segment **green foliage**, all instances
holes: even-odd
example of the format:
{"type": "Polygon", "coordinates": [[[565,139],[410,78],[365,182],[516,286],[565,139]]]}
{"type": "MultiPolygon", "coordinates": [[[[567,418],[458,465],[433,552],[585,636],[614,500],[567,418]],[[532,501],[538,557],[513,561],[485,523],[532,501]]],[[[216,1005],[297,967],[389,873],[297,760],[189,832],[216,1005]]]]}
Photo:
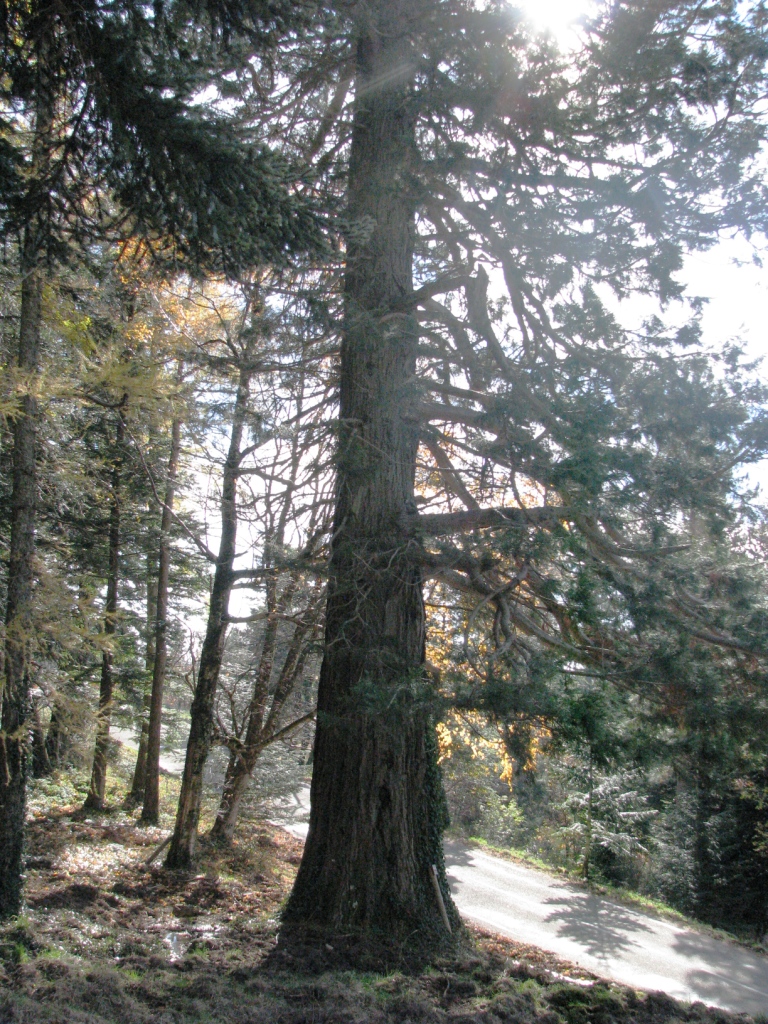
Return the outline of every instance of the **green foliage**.
{"type": "Polygon", "coordinates": [[[568,794],[563,806],[571,822],[561,830],[564,838],[575,845],[574,856],[580,861],[582,874],[589,878],[590,863],[595,860],[601,863],[603,874],[610,877],[612,866],[619,860],[631,861],[634,856],[647,854],[647,824],[658,812],[646,808],[647,798],[642,792],[642,779],[633,771],[596,772],[592,761],[585,765],[566,762],[562,770],[568,776],[564,788],[568,794]]]}
{"type": "MultiPolygon", "coordinates": [[[[386,316],[418,316],[421,342],[397,411],[422,428],[414,465],[421,516],[383,525],[419,565],[433,613],[429,675],[418,669],[395,686],[370,673],[354,696],[368,711],[417,707],[464,716],[485,741],[442,762],[455,825],[498,843],[516,842],[665,896],[689,909],[764,929],[768,619],[760,516],[737,473],[768,453],[767,390],[736,344],[703,348],[699,300],[685,295],[684,258],[734,231],[756,239],[768,226],[764,169],[768,28],[764,4],[623,1],[601,7],[585,27],[583,48],[563,55],[503,3],[459,0],[414,9],[403,103],[416,124],[406,179],[395,183],[413,209],[414,297],[386,316]],[[657,306],[633,331],[622,322],[617,300],[639,295],[657,306]],[[428,516],[464,516],[458,526],[429,527],[428,516]]],[[[264,541],[254,545],[267,581],[253,614],[275,615],[279,573],[324,548],[331,473],[330,436],[339,441],[336,465],[349,475],[375,474],[383,454],[348,423],[331,426],[340,323],[338,270],[346,247],[370,235],[375,211],[341,219],[331,255],[322,234],[346,203],[351,103],[346,93],[361,6],[315,9],[279,2],[88,3],[59,12],[40,2],[0,5],[0,222],[9,239],[31,233],[39,259],[91,267],[49,285],[44,301],[52,366],[39,385],[47,403],[41,442],[39,699],[80,701],[106,639],[98,627],[110,472],[119,461],[125,476],[124,594],[114,653],[127,712],[136,711],[145,679],[147,556],[157,539],[157,502],[147,479],[161,480],[169,416],[186,404],[190,443],[215,449],[231,406],[242,338],[258,336],[263,403],[247,416],[249,454],[291,447],[291,454],[241,465],[238,497],[264,541]],[[119,240],[141,268],[240,276],[240,295],[203,287],[175,304],[126,277],[104,239],[119,240]],[[168,321],[195,306],[211,315],[177,320],[195,356],[191,388],[171,389],[168,321]],[[277,525],[278,481],[292,458],[288,524],[277,525]],[[116,451],[114,425],[121,404],[133,439],[116,451]],[[289,266],[308,252],[327,259],[327,271],[289,266]]],[[[229,739],[242,733],[254,668],[234,639],[225,668],[229,739]]],[[[198,527],[187,515],[174,535],[175,610],[198,590],[205,574],[185,546],[198,527]]],[[[254,800],[292,783],[303,768],[294,752],[277,746],[264,761],[254,800]]],[[[19,380],[9,370],[0,397],[0,415],[13,416],[19,380]]],[[[282,657],[300,607],[288,602],[277,645],[282,657]]],[[[390,322],[375,314],[365,326],[385,346],[390,322]]],[[[293,709],[313,699],[308,671],[293,709]]],[[[9,472],[0,490],[5,531],[9,472]]],[[[337,523],[336,552],[348,543],[337,523]]],[[[256,626],[246,642],[264,647],[256,626]]],[[[384,386],[362,374],[361,388],[384,386]]]]}
{"type": "Polygon", "coordinates": [[[289,254],[320,245],[319,221],[309,205],[294,192],[298,173],[242,129],[237,120],[197,98],[237,61],[246,62],[251,52],[230,45],[240,32],[264,52],[294,19],[291,4],[230,3],[141,5],[130,0],[117,5],[91,2],[71,7],[60,21],[45,4],[5,3],[0,20],[0,65],[5,113],[0,158],[0,214],[5,232],[17,236],[34,223],[35,247],[50,260],[84,259],[84,247],[105,234],[143,239],[149,252],[169,269],[213,270],[232,274],[265,261],[284,263],[289,254]]]}

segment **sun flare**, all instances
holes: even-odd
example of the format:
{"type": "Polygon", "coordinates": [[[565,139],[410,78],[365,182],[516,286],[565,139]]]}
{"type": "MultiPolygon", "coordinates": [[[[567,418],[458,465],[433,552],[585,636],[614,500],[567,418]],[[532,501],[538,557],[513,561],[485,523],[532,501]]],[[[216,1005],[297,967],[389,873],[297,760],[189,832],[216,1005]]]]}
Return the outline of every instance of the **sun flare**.
{"type": "Polygon", "coordinates": [[[572,45],[571,41],[575,36],[574,27],[579,18],[594,11],[597,6],[596,0],[517,0],[516,4],[530,22],[539,30],[551,33],[561,45],[572,45]]]}

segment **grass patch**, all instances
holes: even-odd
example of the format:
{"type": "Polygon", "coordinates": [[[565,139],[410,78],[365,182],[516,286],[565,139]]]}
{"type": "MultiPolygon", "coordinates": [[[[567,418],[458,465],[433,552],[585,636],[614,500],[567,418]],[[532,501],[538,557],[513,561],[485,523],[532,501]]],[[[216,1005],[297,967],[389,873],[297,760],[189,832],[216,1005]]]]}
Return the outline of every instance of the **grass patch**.
{"type": "Polygon", "coordinates": [[[575,876],[565,868],[561,866],[554,866],[540,858],[520,848],[495,846],[483,838],[473,836],[465,839],[457,835],[454,838],[461,842],[465,842],[469,845],[482,848],[494,855],[513,862],[525,864],[536,868],[550,874],[561,874],[570,878],[575,876]]]}

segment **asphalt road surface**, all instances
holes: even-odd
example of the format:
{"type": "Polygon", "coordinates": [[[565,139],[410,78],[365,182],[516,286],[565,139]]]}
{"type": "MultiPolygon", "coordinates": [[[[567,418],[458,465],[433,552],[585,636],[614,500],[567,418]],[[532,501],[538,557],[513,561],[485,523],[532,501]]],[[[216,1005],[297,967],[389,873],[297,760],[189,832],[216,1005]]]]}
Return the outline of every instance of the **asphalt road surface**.
{"type": "MultiPolygon", "coordinates": [[[[445,851],[448,876],[457,907],[466,919],[510,938],[548,950],[599,975],[635,988],[664,992],[682,1001],[698,1001],[732,1011],[768,1017],[768,958],[711,934],[658,918],[593,895],[585,889],[525,865],[505,861],[454,841],[445,841],[445,851]]],[[[310,790],[304,788],[276,809],[275,822],[301,838],[306,837],[310,790]]]]}
{"type": "Polygon", "coordinates": [[[445,845],[448,874],[455,903],[465,918],[490,930],[553,952],[598,974],[632,987],[662,991],[683,1001],[698,1001],[732,1011],[768,1016],[768,958],[699,930],[666,921],[610,901],[530,867],[509,862],[449,840],[445,845]]]}

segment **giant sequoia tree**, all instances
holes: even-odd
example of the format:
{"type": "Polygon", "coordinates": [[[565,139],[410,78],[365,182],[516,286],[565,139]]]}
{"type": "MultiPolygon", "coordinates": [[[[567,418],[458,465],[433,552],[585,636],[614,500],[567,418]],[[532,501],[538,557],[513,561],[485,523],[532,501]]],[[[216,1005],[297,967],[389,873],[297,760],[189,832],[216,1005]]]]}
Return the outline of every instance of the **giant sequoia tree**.
{"type": "Polygon", "coordinates": [[[362,933],[434,948],[455,937],[457,919],[444,882],[440,838],[445,819],[432,733],[436,667],[426,665],[423,583],[429,576],[471,601],[464,647],[467,688],[453,698],[474,706],[526,692],[543,670],[610,672],[626,684],[654,687],[653,673],[640,671],[656,625],[670,623],[696,643],[717,650],[736,670],[765,653],[762,630],[745,618],[737,630],[724,626],[690,562],[678,557],[691,542],[686,527],[699,516],[714,530],[733,517],[732,467],[765,451],[765,421],[749,413],[765,396],[744,377],[736,352],[725,353],[717,371],[701,348],[695,321],[669,332],[658,317],[636,332],[626,331],[605,306],[607,295],[647,294],[665,302],[683,293],[676,276],[685,251],[712,245],[723,228],[764,229],[764,189],[754,164],[765,134],[759,108],[766,87],[765,11],[726,2],[618,2],[592,26],[581,51],[566,61],[548,42],[531,38],[509,7],[491,3],[376,0],[345,8],[355,91],[348,146],[346,238],[336,502],[308,840],[284,923],[291,929],[362,933]],[[472,650],[472,637],[487,619],[485,639],[472,650]]]}

